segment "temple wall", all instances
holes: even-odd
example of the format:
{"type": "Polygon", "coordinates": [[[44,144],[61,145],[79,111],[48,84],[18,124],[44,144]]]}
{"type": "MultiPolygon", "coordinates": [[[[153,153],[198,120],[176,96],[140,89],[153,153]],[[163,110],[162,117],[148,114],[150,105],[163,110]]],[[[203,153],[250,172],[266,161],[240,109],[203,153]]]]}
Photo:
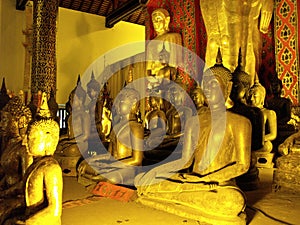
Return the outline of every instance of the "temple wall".
{"type": "MultiPolygon", "coordinates": [[[[67,100],[69,94],[76,84],[78,74],[83,74],[90,64],[99,57],[111,49],[124,44],[132,42],[145,40],[145,27],[125,22],[120,22],[110,29],[105,28],[105,18],[95,15],[88,14],[66,9],[60,7],[59,11],[57,27],[57,43],[56,47],[57,61],[57,88],[56,99],[59,104],[64,104],[67,100]]],[[[0,78],[5,77],[7,88],[13,90],[16,94],[23,86],[24,65],[25,55],[25,50],[22,44],[25,40],[22,30],[25,28],[25,12],[16,10],[15,7],[15,1],[7,0],[1,0],[0,3],[0,63],[0,78]]],[[[130,49],[132,50],[119,55],[119,57],[128,57],[136,54],[141,49],[130,49]]],[[[114,63],[114,59],[109,59],[104,63],[107,65],[114,63]]]]}
{"type": "Polygon", "coordinates": [[[6,80],[6,85],[7,89],[13,90],[14,92],[18,92],[22,88],[23,84],[24,60],[25,56],[25,50],[22,44],[24,40],[24,35],[22,34],[22,30],[25,26],[24,12],[15,9],[15,1],[7,0],[2,0],[0,3],[0,53],[0,74],[1,82],[4,76],[6,80]]]}

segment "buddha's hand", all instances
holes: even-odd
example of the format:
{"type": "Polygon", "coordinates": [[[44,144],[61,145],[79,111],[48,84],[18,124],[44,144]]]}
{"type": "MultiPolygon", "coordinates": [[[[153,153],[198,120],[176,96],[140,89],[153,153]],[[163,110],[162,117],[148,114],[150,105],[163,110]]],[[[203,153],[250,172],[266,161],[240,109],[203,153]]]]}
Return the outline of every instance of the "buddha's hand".
{"type": "Polygon", "coordinates": [[[191,183],[210,183],[211,180],[210,180],[208,175],[202,176],[198,174],[190,173],[180,173],[177,175],[179,179],[180,179],[184,182],[191,183]]]}
{"type": "Polygon", "coordinates": [[[279,145],[278,150],[278,152],[282,155],[288,155],[290,150],[292,147],[294,143],[294,138],[292,137],[288,137],[283,143],[279,145]]]}

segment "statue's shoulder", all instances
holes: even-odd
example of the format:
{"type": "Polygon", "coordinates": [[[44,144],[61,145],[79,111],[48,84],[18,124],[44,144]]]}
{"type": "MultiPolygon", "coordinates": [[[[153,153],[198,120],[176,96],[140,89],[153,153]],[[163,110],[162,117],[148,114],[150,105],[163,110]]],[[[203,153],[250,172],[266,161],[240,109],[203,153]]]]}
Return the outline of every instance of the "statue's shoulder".
{"type": "Polygon", "coordinates": [[[239,125],[242,124],[248,124],[252,125],[251,124],[250,120],[246,117],[244,116],[231,111],[228,111],[226,112],[227,116],[227,121],[232,123],[235,124],[239,125]]]}

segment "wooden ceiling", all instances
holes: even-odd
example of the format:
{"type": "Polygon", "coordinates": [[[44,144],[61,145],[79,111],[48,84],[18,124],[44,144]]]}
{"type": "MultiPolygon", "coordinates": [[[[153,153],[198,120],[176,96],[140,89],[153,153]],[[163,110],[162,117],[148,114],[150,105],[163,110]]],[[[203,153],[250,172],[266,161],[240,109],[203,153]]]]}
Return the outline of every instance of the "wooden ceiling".
{"type": "MultiPolygon", "coordinates": [[[[145,13],[146,5],[148,1],[144,0],[83,0],[59,0],[59,7],[65,8],[78,11],[87,13],[94,14],[106,17],[106,27],[112,27],[118,22],[122,20],[128,22],[140,25],[144,25],[145,19],[145,13]]],[[[20,10],[24,10],[26,4],[28,0],[16,0],[16,9],[20,10]]]]}

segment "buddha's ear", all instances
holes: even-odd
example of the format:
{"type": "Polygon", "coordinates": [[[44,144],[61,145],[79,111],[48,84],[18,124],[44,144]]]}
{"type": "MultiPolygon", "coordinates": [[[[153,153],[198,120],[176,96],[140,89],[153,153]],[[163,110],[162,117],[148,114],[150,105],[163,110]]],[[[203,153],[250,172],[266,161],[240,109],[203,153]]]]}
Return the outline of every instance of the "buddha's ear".
{"type": "Polygon", "coordinates": [[[165,19],[165,27],[168,31],[169,30],[170,16],[167,16],[165,19]]]}
{"type": "Polygon", "coordinates": [[[230,80],[227,84],[227,89],[226,91],[227,95],[227,99],[229,97],[233,86],[233,82],[231,81],[230,80]]]}
{"type": "Polygon", "coordinates": [[[27,139],[28,135],[26,134],[25,134],[22,140],[22,145],[27,147],[28,146],[28,142],[27,139]]]}

